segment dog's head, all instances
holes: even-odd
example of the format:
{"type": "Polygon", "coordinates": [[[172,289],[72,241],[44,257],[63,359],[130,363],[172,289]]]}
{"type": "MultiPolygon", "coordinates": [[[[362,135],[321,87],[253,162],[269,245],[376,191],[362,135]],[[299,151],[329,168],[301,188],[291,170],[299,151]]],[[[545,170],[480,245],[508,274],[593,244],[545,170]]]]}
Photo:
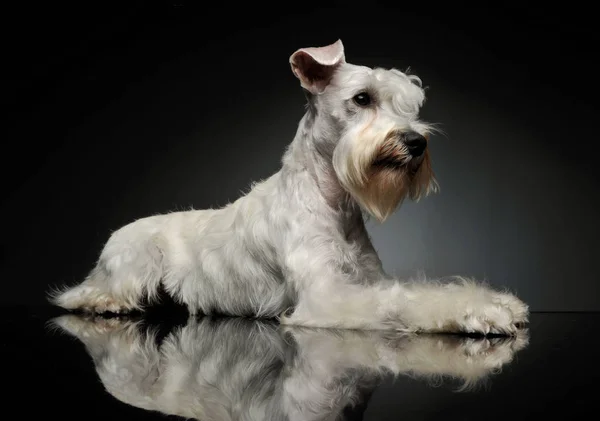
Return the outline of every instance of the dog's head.
{"type": "Polygon", "coordinates": [[[355,198],[366,211],[382,222],[397,208],[405,197],[416,200],[436,190],[437,185],[431,165],[428,143],[431,126],[419,120],[419,111],[426,98],[419,78],[394,69],[371,68],[346,63],[343,43],[339,40],[333,44],[323,47],[298,49],[290,58],[291,68],[307,94],[312,112],[312,135],[317,149],[332,162],[335,173],[342,187],[355,198]]]}

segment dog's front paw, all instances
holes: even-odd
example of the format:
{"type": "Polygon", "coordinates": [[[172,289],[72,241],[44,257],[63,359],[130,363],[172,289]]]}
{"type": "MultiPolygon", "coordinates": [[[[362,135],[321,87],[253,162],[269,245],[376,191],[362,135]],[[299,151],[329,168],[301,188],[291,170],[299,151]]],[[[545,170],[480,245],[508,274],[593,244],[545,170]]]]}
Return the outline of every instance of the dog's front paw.
{"type": "Polygon", "coordinates": [[[402,330],[443,333],[464,333],[509,335],[514,336],[518,330],[524,327],[528,320],[529,313],[528,306],[514,295],[508,292],[498,291],[482,284],[467,280],[462,280],[458,282],[452,282],[440,287],[434,286],[413,285],[406,293],[407,303],[405,307],[406,311],[402,317],[402,330]]]}
{"type": "Polygon", "coordinates": [[[529,309],[527,305],[515,296],[509,293],[494,293],[492,296],[492,303],[496,304],[508,309],[512,316],[512,321],[516,326],[518,328],[522,328],[529,320],[529,309]]]}
{"type": "Polygon", "coordinates": [[[515,335],[518,330],[523,328],[528,319],[529,312],[526,304],[511,294],[495,292],[491,294],[489,302],[479,303],[473,306],[466,308],[462,318],[457,319],[457,324],[461,331],[468,333],[515,335]]]}
{"type": "Polygon", "coordinates": [[[493,334],[514,335],[519,328],[509,308],[497,304],[491,303],[480,307],[467,310],[461,319],[457,319],[456,323],[459,331],[467,333],[493,334]]]}

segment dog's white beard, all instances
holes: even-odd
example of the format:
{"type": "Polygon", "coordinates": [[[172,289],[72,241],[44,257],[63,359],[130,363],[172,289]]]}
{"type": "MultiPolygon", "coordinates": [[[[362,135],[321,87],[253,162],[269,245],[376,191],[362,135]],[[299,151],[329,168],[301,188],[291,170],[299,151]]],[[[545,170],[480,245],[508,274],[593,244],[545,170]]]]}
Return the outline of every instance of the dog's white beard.
{"type": "Polygon", "coordinates": [[[399,144],[389,147],[394,141],[391,137],[398,128],[389,123],[374,122],[346,133],[341,139],[333,154],[333,165],[339,181],[343,188],[351,194],[360,206],[380,222],[384,222],[401,204],[406,197],[417,200],[423,195],[428,193],[436,188],[430,166],[428,150],[426,151],[421,165],[416,172],[412,173],[408,166],[399,167],[373,166],[374,162],[384,155],[393,155],[396,160],[408,159],[407,151],[399,144]]]}

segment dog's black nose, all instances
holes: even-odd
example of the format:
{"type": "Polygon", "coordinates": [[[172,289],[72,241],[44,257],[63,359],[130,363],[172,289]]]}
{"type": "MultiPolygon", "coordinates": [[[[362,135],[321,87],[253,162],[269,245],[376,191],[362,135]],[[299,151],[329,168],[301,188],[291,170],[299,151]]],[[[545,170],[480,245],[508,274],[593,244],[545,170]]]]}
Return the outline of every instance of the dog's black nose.
{"type": "Polygon", "coordinates": [[[427,139],[422,135],[414,131],[409,131],[404,134],[403,141],[407,147],[410,154],[414,157],[418,157],[422,155],[425,150],[427,146],[427,139]]]}

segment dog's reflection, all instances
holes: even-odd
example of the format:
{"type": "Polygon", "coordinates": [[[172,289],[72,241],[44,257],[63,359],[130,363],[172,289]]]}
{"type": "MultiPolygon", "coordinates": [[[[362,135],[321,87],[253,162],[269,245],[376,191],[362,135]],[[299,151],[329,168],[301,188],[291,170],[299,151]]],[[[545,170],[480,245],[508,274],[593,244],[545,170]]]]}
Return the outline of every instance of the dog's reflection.
{"type": "Polygon", "coordinates": [[[67,314],[53,320],[53,324],[82,341],[93,359],[98,374],[107,391],[121,401],[140,408],[201,420],[296,420],[300,421],[317,420],[361,419],[359,403],[388,375],[402,374],[432,378],[447,376],[459,379],[466,385],[473,385],[511,361],[515,353],[529,343],[526,330],[511,338],[473,338],[445,335],[410,335],[376,331],[326,330],[298,328],[284,328],[274,323],[244,319],[190,319],[185,326],[175,328],[161,340],[157,331],[148,328],[140,321],[120,319],[93,318],[67,314]]]}

